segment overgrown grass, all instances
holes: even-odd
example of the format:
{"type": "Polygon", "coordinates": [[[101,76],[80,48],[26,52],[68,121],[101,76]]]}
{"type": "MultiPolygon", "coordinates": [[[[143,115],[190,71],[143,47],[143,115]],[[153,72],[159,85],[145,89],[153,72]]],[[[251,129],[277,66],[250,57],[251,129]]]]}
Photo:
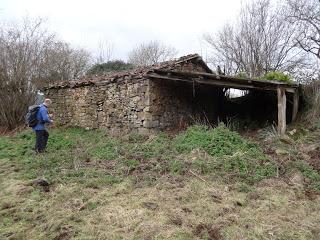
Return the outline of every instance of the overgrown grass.
{"type": "MultiPolygon", "coordinates": [[[[126,138],[112,138],[102,131],[86,131],[82,129],[58,129],[52,131],[49,139],[47,153],[43,155],[35,155],[32,149],[34,142],[34,137],[32,131],[25,131],[11,138],[5,137],[0,137],[0,159],[17,167],[24,179],[33,179],[37,177],[44,177],[55,182],[71,181],[90,182],[97,183],[99,178],[106,176],[101,182],[106,183],[118,182],[132,174],[150,174],[156,177],[165,174],[182,175],[189,174],[190,169],[204,175],[218,175],[228,180],[241,181],[252,183],[266,178],[273,177],[277,174],[278,164],[270,157],[265,154],[259,145],[242,137],[237,133],[230,130],[225,125],[221,124],[212,130],[204,126],[192,126],[182,133],[172,138],[163,133],[149,138],[133,134],[126,138]]],[[[317,182],[317,178],[312,178],[317,182]]]]}
{"type": "MultiPolygon", "coordinates": [[[[51,129],[47,152],[38,156],[32,150],[35,139],[33,131],[26,130],[12,137],[0,137],[0,225],[0,239],[7,239],[197,239],[207,239],[214,229],[226,239],[252,236],[263,239],[271,230],[261,230],[267,224],[284,227],[288,232],[274,228],[274,236],[278,239],[289,239],[294,235],[299,239],[308,239],[313,234],[309,228],[303,228],[299,221],[292,226],[279,217],[289,212],[296,222],[303,215],[310,227],[314,227],[318,214],[307,214],[306,210],[319,206],[312,202],[307,209],[306,202],[297,203],[293,209],[290,205],[286,206],[286,198],[291,199],[296,197],[296,190],[289,190],[286,185],[280,190],[271,191],[269,187],[258,191],[253,183],[275,176],[278,171],[279,164],[263,152],[262,147],[230,130],[222,124],[212,130],[202,126],[193,126],[173,138],[163,133],[148,137],[135,134],[121,138],[113,138],[103,131],[89,131],[75,128],[51,129]],[[46,193],[30,183],[37,178],[46,178],[50,184],[50,192],[46,193]],[[148,209],[150,204],[155,205],[155,209],[148,209]],[[250,199],[257,198],[257,203],[250,199]],[[269,218],[269,213],[275,216],[269,218]]],[[[284,165],[288,169],[297,169],[310,180],[309,188],[319,191],[319,174],[310,165],[298,158],[284,165]]],[[[316,137],[306,133],[304,137],[308,137],[308,141],[315,141],[316,137]]],[[[292,155],[298,155],[292,149],[292,155]]]]}
{"type": "Polygon", "coordinates": [[[174,140],[174,144],[178,152],[190,152],[194,149],[199,148],[205,150],[210,156],[214,157],[209,161],[199,160],[194,164],[199,167],[202,173],[210,173],[214,172],[223,174],[228,173],[237,178],[237,180],[243,180],[251,182],[257,181],[267,177],[271,177],[275,175],[276,171],[276,163],[266,156],[258,145],[242,138],[238,133],[231,131],[222,124],[219,125],[219,126],[213,129],[208,129],[203,126],[195,126],[190,128],[184,133],[178,136],[174,140]]]}

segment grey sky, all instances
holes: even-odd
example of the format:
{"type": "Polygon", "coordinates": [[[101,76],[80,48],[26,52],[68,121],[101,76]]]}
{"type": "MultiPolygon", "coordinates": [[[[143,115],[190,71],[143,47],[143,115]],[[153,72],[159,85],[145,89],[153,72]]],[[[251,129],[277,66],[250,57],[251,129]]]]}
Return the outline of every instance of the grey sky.
{"type": "Polygon", "coordinates": [[[234,19],[240,8],[241,4],[241,0],[195,0],[191,1],[187,0],[114,0],[111,1],[93,0],[88,1],[71,0],[0,0],[0,21],[20,21],[24,16],[35,17],[43,17],[47,19],[47,23],[49,30],[56,32],[60,38],[70,43],[74,46],[79,46],[87,49],[92,52],[98,51],[98,43],[102,40],[106,40],[114,44],[113,58],[117,58],[126,59],[128,52],[139,43],[151,40],[157,40],[173,46],[179,51],[179,55],[183,55],[197,52],[203,55],[200,39],[203,33],[212,33],[219,29],[225,22],[234,19]]]}

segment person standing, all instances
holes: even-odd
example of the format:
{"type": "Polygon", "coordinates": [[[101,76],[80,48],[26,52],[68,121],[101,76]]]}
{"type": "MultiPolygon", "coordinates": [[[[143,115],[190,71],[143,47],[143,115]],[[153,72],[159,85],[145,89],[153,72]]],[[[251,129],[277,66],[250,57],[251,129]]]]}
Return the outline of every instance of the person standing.
{"type": "Polygon", "coordinates": [[[49,133],[45,125],[48,124],[52,124],[53,122],[54,121],[50,119],[48,112],[48,108],[51,104],[52,103],[51,99],[45,99],[43,103],[39,105],[39,110],[38,110],[36,118],[37,118],[38,122],[33,128],[34,132],[35,130],[36,138],[35,149],[36,153],[42,153],[46,150],[47,142],[49,137],[49,133]]]}

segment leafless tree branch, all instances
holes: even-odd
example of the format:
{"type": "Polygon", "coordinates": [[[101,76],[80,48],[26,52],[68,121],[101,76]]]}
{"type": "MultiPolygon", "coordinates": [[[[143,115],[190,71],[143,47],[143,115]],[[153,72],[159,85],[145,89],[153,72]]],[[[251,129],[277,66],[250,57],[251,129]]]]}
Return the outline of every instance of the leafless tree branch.
{"type": "Polygon", "coordinates": [[[270,71],[275,71],[277,70],[290,72],[294,69],[304,64],[304,55],[302,51],[298,49],[294,38],[295,26],[288,23],[285,19],[285,8],[275,8],[271,5],[269,0],[257,0],[243,6],[235,24],[231,25],[227,23],[216,35],[204,34],[204,40],[212,51],[212,61],[217,65],[224,65],[226,69],[227,74],[236,74],[242,71],[251,77],[259,76],[270,71]]]}
{"type": "Polygon", "coordinates": [[[138,46],[130,52],[128,58],[128,62],[134,65],[139,66],[145,66],[154,64],[168,60],[173,58],[177,54],[177,50],[171,46],[167,46],[163,44],[158,41],[151,41],[147,43],[143,43],[138,46]]]}

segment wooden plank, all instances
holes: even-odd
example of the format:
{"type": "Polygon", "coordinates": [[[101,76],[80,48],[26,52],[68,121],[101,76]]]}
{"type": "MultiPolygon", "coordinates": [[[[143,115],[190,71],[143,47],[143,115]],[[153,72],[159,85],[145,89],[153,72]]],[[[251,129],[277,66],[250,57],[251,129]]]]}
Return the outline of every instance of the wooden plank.
{"type": "Polygon", "coordinates": [[[196,78],[181,78],[169,77],[160,75],[152,74],[148,74],[147,76],[152,78],[159,79],[169,80],[176,81],[180,81],[192,83],[194,82],[202,84],[212,85],[220,87],[233,87],[241,89],[241,88],[245,89],[250,88],[252,88],[252,86],[247,86],[239,85],[221,81],[210,80],[210,81],[200,79],[196,78]]]}
{"type": "Polygon", "coordinates": [[[230,76],[216,75],[217,74],[198,72],[193,72],[183,71],[171,70],[155,69],[154,72],[157,73],[161,74],[170,73],[173,75],[181,76],[194,77],[204,76],[207,80],[212,79],[216,80],[219,79],[224,80],[230,82],[230,81],[235,82],[242,84],[247,84],[256,85],[260,87],[262,87],[266,86],[269,88],[273,88],[273,90],[276,90],[278,86],[285,87],[290,91],[290,89],[296,89],[298,86],[298,84],[292,83],[279,82],[277,81],[249,79],[250,78],[238,78],[230,76]]]}
{"type": "Polygon", "coordinates": [[[278,105],[278,134],[280,135],[284,135],[286,130],[286,96],[285,89],[280,87],[277,89],[278,105]]]}
{"type": "Polygon", "coordinates": [[[299,93],[298,89],[294,92],[293,99],[293,106],[292,117],[292,121],[293,123],[296,119],[298,111],[299,103],[299,93]]]}
{"type": "Polygon", "coordinates": [[[216,80],[210,79],[210,80],[195,78],[187,78],[171,77],[155,74],[147,74],[148,77],[158,79],[162,79],[176,81],[181,81],[188,82],[192,83],[194,81],[198,83],[212,85],[221,87],[234,88],[240,89],[243,90],[251,89],[268,90],[276,90],[275,87],[270,87],[270,88],[266,86],[262,87],[254,86],[253,85],[240,83],[232,82],[225,80],[216,80]]]}

